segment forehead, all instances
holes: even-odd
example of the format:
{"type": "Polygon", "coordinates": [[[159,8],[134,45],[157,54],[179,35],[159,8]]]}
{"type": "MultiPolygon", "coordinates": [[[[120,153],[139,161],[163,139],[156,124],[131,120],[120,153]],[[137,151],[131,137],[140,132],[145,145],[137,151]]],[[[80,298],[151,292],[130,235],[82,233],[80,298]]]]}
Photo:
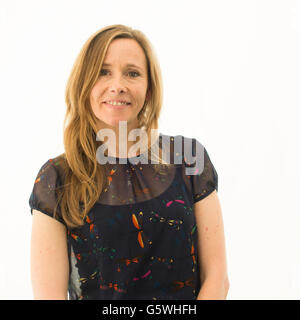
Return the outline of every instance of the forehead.
{"type": "Polygon", "coordinates": [[[132,64],[144,69],[146,69],[146,57],[143,50],[139,44],[133,39],[114,39],[109,46],[104,60],[104,64],[108,65],[119,64],[117,63],[126,64],[132,64]]]}

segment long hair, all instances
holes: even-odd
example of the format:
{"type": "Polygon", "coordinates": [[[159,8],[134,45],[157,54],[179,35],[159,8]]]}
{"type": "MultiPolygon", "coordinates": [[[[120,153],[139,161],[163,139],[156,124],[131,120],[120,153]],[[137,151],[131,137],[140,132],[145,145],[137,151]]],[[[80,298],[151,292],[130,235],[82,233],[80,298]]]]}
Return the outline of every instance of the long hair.
{"type": "MultiPolygon", "coordinates": [[[[145,99],[145,103],[138,115],[138,121],[140,128],[144,128],[149,138],[151,130],[158,128],[158,121],[161,110],[163,97],[162,79],[160,67],[151,44],[142,32],[120,24],[116,24],[103,28],[91,35],[85,43],[76,59],[67,82],[65,94],[65,101],[67,107],[64,122],[64,145],[65,151],[61,156],[64,175],[64,184],[58,194],[58,200],[62,217],[70,229],[83,226],[85,217],[96,202],[107,185],[107,180],[105,169],[98,162],[96,158],[97,145],[100,143],[96,141],[97,130],[96,119],[91,107],[89,97],[92,89],[98,78],[107,51],[112,40],[120,38],[127,38],[136,40],[145,53],[147,63],[148,83],[151,93],[149,97],[145,99]]],[[[155,170],[163,171],[169,167],[160,156],[160,147],[157,155],[158,164],[154,165],[155,170]]],[[[58,214],[56,205],[54,216],[58,214]]]]}

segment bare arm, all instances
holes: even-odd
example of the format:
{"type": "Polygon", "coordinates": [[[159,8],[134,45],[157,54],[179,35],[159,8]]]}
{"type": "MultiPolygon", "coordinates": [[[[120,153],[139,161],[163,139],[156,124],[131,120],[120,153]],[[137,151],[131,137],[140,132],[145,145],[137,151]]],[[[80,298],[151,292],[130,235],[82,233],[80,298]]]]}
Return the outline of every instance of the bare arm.
{"type": "Polygon", "coordinates": [[[201,284],[201,288],[198,295],[197,300],[225,300],[229,289],[229,281],[227,272],[227,268],[225,246],[224,229],[220,203],[218,196],[216,191],[213,191],[209,196],[195,203],[195,214],[198,232],[198,247],[200,270],[201,284]]]}
{"type": "Polygon", "coordinates": [[[49,216],[36,210],[33,210],[33,216],[31,240],[31,280],[34,298],[36,300],[67,300],[69,269],[67,246],[66,227],[60,222],[49,216]]]}

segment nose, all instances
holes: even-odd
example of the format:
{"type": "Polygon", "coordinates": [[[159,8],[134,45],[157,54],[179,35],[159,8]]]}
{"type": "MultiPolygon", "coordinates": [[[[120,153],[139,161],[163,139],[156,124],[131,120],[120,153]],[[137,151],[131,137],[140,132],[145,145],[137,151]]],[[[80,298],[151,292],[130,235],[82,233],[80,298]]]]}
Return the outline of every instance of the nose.
{"type": "Polygon", "coordinates": [[[120,92],[127,92],[125,91],[127,90],[122,87],[111,86],[110,91],[111,92],[115,92],[120,93],[118,92],[122,93],[120,92]]]}
{"type": "Polygon", "coordinates": [[[113,92],[126,92],[127,90],[126,86],[123,84],[123,80],[118,77],[114,77],[111,81],[111,83],[109,87],[110,87],[110,91],[113,92]]]}

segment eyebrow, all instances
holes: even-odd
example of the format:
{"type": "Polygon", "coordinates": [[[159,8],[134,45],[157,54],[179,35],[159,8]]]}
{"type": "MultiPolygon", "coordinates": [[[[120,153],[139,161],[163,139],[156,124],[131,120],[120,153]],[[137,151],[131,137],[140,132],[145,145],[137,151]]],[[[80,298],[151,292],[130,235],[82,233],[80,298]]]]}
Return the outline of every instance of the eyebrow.
{"type": "MultiPolygon", "coordinates": [[[[128,67],[133,67],[137,68],[141,70],[144,70],[142,68],[134,64],[130,63],[125,65],[128,67]]],[[[102,66],[111,66],[111,64],[105,63],[104,62],[102,66]]]]}

